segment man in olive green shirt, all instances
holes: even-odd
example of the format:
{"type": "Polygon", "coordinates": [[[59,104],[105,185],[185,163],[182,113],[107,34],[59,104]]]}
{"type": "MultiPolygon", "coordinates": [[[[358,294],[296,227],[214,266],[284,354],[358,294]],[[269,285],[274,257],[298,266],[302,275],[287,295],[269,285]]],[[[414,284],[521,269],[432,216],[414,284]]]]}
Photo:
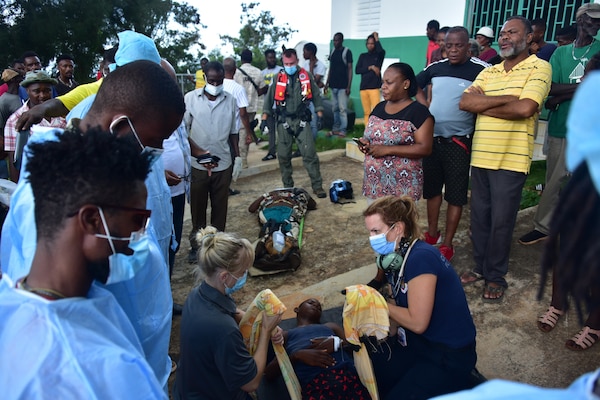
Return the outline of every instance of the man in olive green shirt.
{"type": "Polygon", "coordinates": [[[323,107],[318,87],[312,75],[302,68],[298,68],[298,58],[295,49],[286,49],[283,54],[284,71],[282,71],[274,78],[274,82],[270,86],[264,102],[262,118],[264,125],[269,115],[273,115],[277,125],[277,156],[279,163],[284,187],[294,187],[292,175],[292,145],[295,140],[302,156],[304,165],[310,178],[313,191],[320,198],[328,197],[322,186],[320,166],[310,125],[311,114],[308,103],[313,102],[319,121],[322,117],[323,107]]]}

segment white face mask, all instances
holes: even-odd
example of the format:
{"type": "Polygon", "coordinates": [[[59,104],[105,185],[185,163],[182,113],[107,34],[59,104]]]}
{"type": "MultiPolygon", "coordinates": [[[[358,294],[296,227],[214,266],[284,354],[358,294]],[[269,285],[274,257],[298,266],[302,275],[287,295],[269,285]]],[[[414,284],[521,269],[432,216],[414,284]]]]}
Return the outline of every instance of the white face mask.
{"type": "Polygon", "coordinates": [[[204,88],[204,91],[209,94],[213,96],[217,96],[221,94],[223,91],[223,86],[222,84],[217,86],[207,83],[206,84],[204,88]]]}
{"type": "Polygon", "coordinates": [[[100,215],[106,235],[96,234],[95,237],[103,238],[108,240],[113,254],[109,256],[109,270],[108,277],[105,284],[111,284],[121,282],[132,279],[138,271],[142,269],[150,253],[149,244],[149,238],[146,232],[146,227],[143,228],[136,232],[132,232],[129,238],[121,238],[111,236],[102,208],[98,207],[100,215]],[[132,256],[121,253],[117,253],[114,245],[113,240],[117,240],[130,241],[128,246],[133,252],[132,256]]]}

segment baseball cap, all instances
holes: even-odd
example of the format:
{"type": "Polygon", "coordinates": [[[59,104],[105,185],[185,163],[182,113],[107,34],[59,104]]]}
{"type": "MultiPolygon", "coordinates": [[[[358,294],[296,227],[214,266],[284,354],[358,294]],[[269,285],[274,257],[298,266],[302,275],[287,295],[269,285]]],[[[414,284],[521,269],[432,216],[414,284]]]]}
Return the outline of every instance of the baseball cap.
{"type": "Polygon", "coordinates": [[[26,75],[24,80],[19,84],[23,87],[27,87],[34,83],[48,83],[54,85],[58,83],[56,79],[53,79],[50,75],[43,71],[39,70],[37,71],[29,71],[26,75]]]}
{"type": "Polygon", "coordinates": [[[600,3],[588,3],[583,5],[577,10],[576,14],[576,18],[578,18],[584,14],[586,14],[592,18],[600,18],[600,3]]]}
{"type": "Polygon", "coordinates": [[[2,73],[1,79],[5,82],[9,82],[11,80],[15,77],[19,75],[19,72],[9,68],[6,68],[2,73]]]}
{"type": "Polygon", "coordinates": [[[485,27],[481,27],[477,32],[476,35],[481,35],[491,39],[495,39],[494,32],[490,27],[484,26],[485,27]]]}

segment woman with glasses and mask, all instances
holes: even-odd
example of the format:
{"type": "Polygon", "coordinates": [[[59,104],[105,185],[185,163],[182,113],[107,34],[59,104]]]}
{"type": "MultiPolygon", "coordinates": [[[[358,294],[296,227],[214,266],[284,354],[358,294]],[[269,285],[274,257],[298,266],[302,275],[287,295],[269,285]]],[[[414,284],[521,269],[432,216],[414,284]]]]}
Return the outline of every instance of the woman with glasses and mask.
{"type": "Polygon", "coordinates": [[[263,315],[261,332],[256,350],[253,356],[247,350],[238,325],[245,313],[238,309],[231,295],[244,286],[249,268],[254,260],[254,249],[249,241],[231,234],[217,231],[214,227],[209,226],[199,230],[196,239],[200,247],[198,253],[198,275],[203,282],[192,290],[185,303],[181,323],[180,347],[181,353],[173,393],[173,399],[186,399],[190,398],[224,400],[251,399],[249,393],[256,390],[264,374],[267,358],[267,352],[272,331],[274,343],[283,343],[282,330],[277,327],[282,315],[272,316],[263,315]]]}
{"type": "Polygon", "coordinates": [[[386,196],[375,201],[363,212],[371,246],[378,255],[377,261],[378,271],[376,277],[368,284],[389,294],[390,334],[386,343],[370,354],[382,399],[423,399],[472,387],[471,375],[476,363],[475,337],[476,333],[465,295],[458,276],[450,264],[436,248],[421,240],[416,205],[410,197],[386,196]]]}

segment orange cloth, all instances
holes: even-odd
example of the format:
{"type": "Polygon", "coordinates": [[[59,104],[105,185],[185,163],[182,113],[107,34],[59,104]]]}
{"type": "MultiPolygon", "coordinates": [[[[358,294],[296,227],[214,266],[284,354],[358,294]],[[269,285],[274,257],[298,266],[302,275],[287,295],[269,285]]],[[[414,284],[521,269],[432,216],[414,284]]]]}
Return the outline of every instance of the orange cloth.
{"type": "Polygon", "coordinates": [[[361,381],[368,390],[373,400],[379,399],[376,381],[371,361],[365,346],[360,340],[360,336],[373,336],[380,340],[388,337],[389,329],[389,313],[387,303],[381,294],[376,290],[366,285],[354,285],[346,288],[346,298],[343,311],[343,323],[346,340],[353,345],[358,345],[362,348],[354,355],[355,366],[361,381]]]}
{"type": "MultiPolygon", "coordinates": [[[[246,346],[251,355],[255,353],[262,324],[263,311],[269,316],[283,314],[287,309],[286,307],[270,289],[265,289],[258,294],[248,308],[239,325],[246,346]]],[[[290,395],[291,400],[301,400],[301,387],[285,349],[283,344],[273,345],[274,350],[287,388],[290,395]]]]}

